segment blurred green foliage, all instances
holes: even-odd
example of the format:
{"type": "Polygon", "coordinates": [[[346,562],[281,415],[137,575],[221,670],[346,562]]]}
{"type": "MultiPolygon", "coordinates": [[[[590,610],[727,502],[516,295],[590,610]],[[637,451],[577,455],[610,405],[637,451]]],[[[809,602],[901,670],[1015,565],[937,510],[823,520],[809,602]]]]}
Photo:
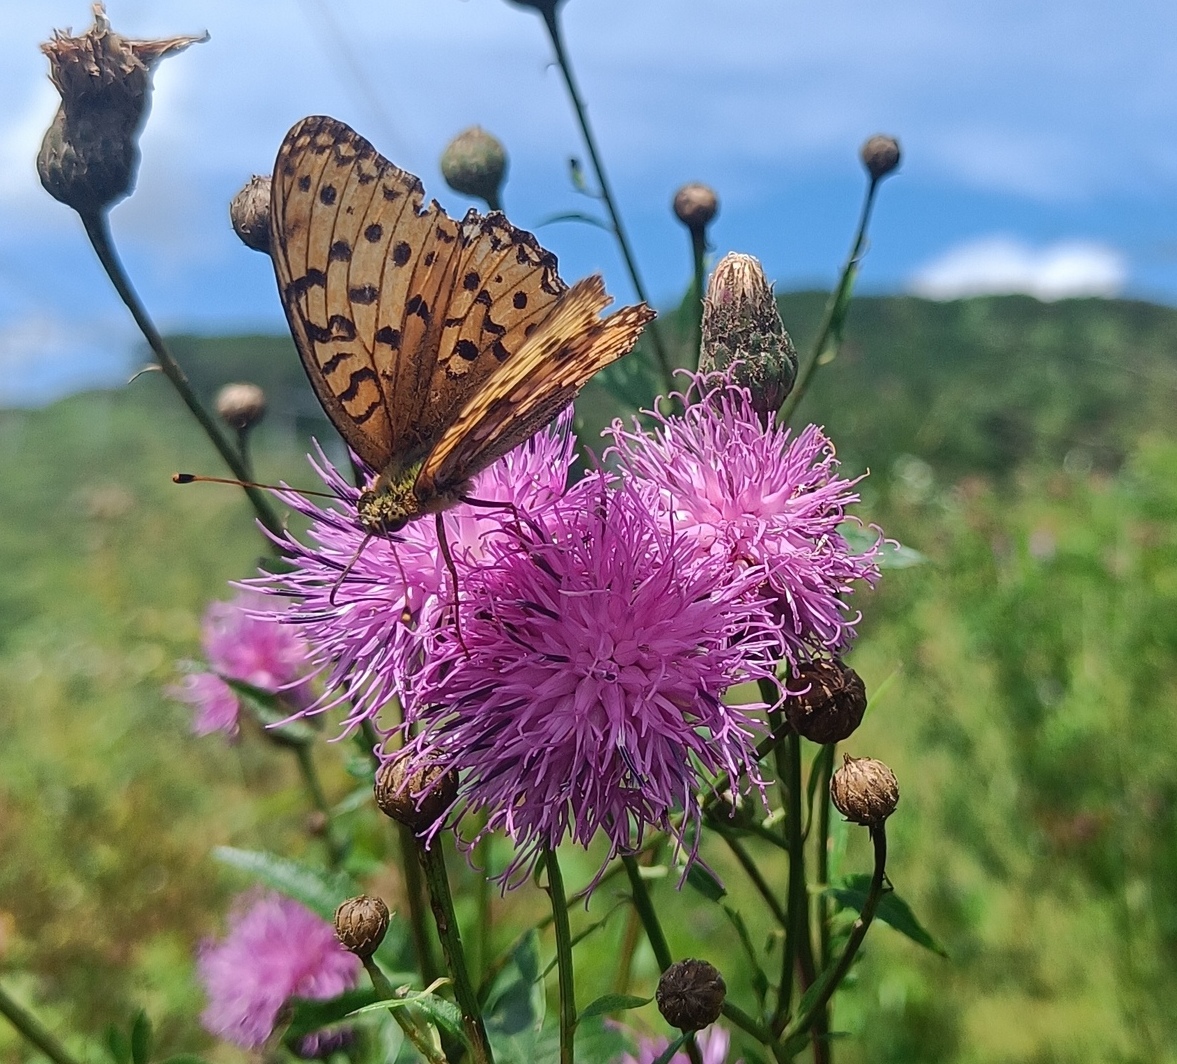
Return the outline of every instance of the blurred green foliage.
{"type": "MultiPolygon", "coordinates": [[[[1177,311],[1138,303],[990,298],[943,304],[879,298],[854,303],[841,356],[820,371],[799,418],[825,423],[849,472],[869,469],[861,516],[927,556],[927,565],[887,573],[878,592],[857,598],[866,616],[852,661],[879,697],[847,750],[885,759],[900,777],[902,804],[892,821],[890,879],[951,957],[947,961],[878,926],[835,1012],[835,1059],[852,1062],[1176,1061],[1177,1029],[1168,1000],[1177,969],[1177,311]]],[[[0,411],[0,854],[0,979],[56,1028],[97,1040],[108,1021],[127,1025],[141,1003],[151,1016],[161,1052],[200,1051],[228,1061],[241,1058],[202,1035],[190,957],[201,937],[219,931],[230,896],[246,882],[209,857],[219,843],[318,860],[291,757],[253,736],[236,746],[189,736],[187,710],[165,698],[179,660],[197,655],[201,608],[255,568],[262,548],[244,501],[233,488],[172,486],[172,471],[220,472],[215,456],[155,374],[120,391],[76,396],[39,411],[0,411]]],[[[254,379],[269,392],[272,411],[255,440],[258,476],[314,486],[301,456],[308,432],[331,438],[287,340],[178,338],[176,351],[205,395],[227,379],[254,379]]],[[[708,956],[724,970],[736,998],[751,1001],[752,976],[722,908],[664,881],[656,887],[676,953],[708,956]]],[[[577,926],[607,920],[583,949],[582,1004],[609,991],[626,914],[607,883],[577,926]]],[[[591,436],[617,412],[611,389],[648,402],[650,382],[639,357],[585,392],[580,423],[591,436]]],[[[352,868],[395,903],[401,884],[389,832],[361,830],[352,868]]],[[[774,939],[739,871],[716,840],[706,857],[721,873],[756,950],[774,939]]],[[[493,950],[507,949],[543,900],[527,886],[496,906],[493,950]]],[[[781,310],[802,352],[821,315],[822,295],[785,295],[781,310]]],[[[841,830],[837,874],[869,870],[865,832],[841,830]]],[[[333,799],[355,787],[332,749],[317,757],[333,799]]],[[[632,992],[650,993],[655,967],[641,948],[632,992]]],[[[472,875],[456,860],[464,916],[473,914],[472,875]]],[[[0,1059],[30,1059],[0,1023],[0,1059]]],[[[769,877],[784,883],[778,857],[752,847],[769,877]]],[[[569,855],[569,880],[582,883],[596,865],[569,855]]]]}

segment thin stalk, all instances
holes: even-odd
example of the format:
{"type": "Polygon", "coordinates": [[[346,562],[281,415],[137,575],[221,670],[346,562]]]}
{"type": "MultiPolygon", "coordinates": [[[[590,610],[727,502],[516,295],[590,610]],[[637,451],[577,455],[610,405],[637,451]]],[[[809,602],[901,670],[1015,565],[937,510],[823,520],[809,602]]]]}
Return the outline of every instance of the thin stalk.
{"type": "MultiPolygon", "coordinates": [[[[564,45],[555,4],[541,11],[586,145],[596,177],[601,196],[609,215],[612,228],[638,298],[645,303],[650,303],[617,208],[580,92],[576,83],[564,45]]],[[[674,372],[656,320],[650,322],[646,331],[650,337],[668,390],[673,388],[674,372]]]]}
{"type": "Polygon", "coordinates": [[[673,962],[671,953],[647,887],[640,874],[640,867],[633,856],[623,856],[622,862],[630,882],[635,909],[640,918],[660,969],[663,973],[673,962]]]}
{"type": "Polygon", "coordinates": [[[623,933],[618,964],[612,991],[620,996],[629,993],[633,962],[642,928],[640,917],[636,910],[631,908],[627,914],[625,927],[623,933]]]}
{"type": "Polygon", "coordinates": [[[237,429],[237,437],[238,451],[243,469],[246,475],[243,479],[253,482],[255,478],[252,460],[250,441],[252,426],[237,429]]]}
{"type": "Polygon", "coordinates": [[[818,982],[819,990],[804,1013],[797,1016],[782,1033],[781,1038],[786,1043],[795,1036],[809,1030],[818,1016],[823,1014],[833,994],[848,971],[873,920],[884,892],[887,845],[884,824],[869,828],[874,851],[874,870],[866,901],[851,930],[849,938],[841,956],[833,967],[823,972],[818,982]]]}
{"type": "Polygon", "coordinates": [[[866,241],[866,236],[879,182],[875,177],[869,183],[862,207],[855,238],[841,272],[838,283],[828,299],[819,332],[809,353],[799,369],[793,390],[782,405],[777,418],[778,423],[787,423],[804,396],[811,381],[812,376],[829,342],[839,308],[844,302],[854,281],[866,241]]]}
{"type": "Polygon", "coordinates": [[[332,808],[323,790],[313,758],[311,744],[299,742],[293,746],[306,792],[316,810],[323,815],[326,824],[324,838],[331,868],[336,870],[341,866],[344,856],[344,852],[335,835],[332,808]]]}
{"type": "Polygon", "coordinates": [[[446,963],[453,985],[455,997],[461,1013],[474,1064],[491,1064],[493,1056],[474,987],[469,976],[443,855],[439,844],[428,846],[418,839],[415,847],[424,874],[434,918],[446,963]]]}
{"type": "Polygon", "coordinates": [[[547,874],[547,891],[551,903],[555,935],[560,1004],[559,1025],[560,1064],[574,1064],[574,1040],[577,1023],[577,1012],[575,1000],[572,942],[566,892],[557,857],[551,849],[547,849],[545,855],[545,866],[547,874]]]}
{"type": "Polygon", "coordinates": [[[480,985],[491,954],[491,933],[492,917],[489,863],[491,836],[485,832],[476,844],[476,862],[480,870],[477,880],[476,893],[477,922],[475,936],[475,953],[471,966],[475,979],[480,985]]]}
{"type": "Polygon", "coordinates": [[[742,843],[732,835],[721,830],[719,833],[726,843],[778,922],[787,933],[790,925],[788,915],[776,897],[775,893],[742,843]]]}
{"type": "MultiPolygon", "coordinates": [[[[237,479],[243,481],[249,480],[247,465],[226,437],[194,391],[182,369],[170,352],[135,291],[116,251],[105,212],[80,215],[88,237],[107,275],[147,341],[161,369],[237,479]]],[[[268,531],[276,535],[282,535],[283,526],[265,493],[255,487],[242,486],[258,518],[268,531]]]]}
{"type": "Polygon", "coordinates": [[[722,1007],[722,1014],[733,1025],[744,1031],[772,1050],[775,1058],[779,1059],[780,1048],[771,1032],[742,1010],[729,1001],[725,1001],[722,1007]]]}
{"type": "Polygon", "coordinates": [[[398,839],[402,855],[401,867],[404,874],[405,889],[409,910],[410,929],[418,965],[424,985],[429,985],[441,976],[441,967],[435,952],[433,937],[430,933],[427,914],[428,900],[421,865],[416,856],[419,843],[411,828],[398,822],[398,839]]]}
{"type": "MultiPolygon", "coordinates": [[[[412,1045],[418,1050],[429,1064],[446,1064],[446,1057],[433,1043],[427,1032],[422,1030],[412,1017],[406,1014],[405,1007],[389,1007],[390,1013],[412,1045]]],[[[396,999],[398,995],[387,978],[374,961],[369,957],[362,959],[363,965],[375,989],[382,999],[388,1001],[396,999]]]]}
{"type": "Polygon", "coordinates": [[[818,901],[819,966],[824,970],[830,961],[831,913],[826,889],[829,883],[830,815],[831,804],[829,788],[835,761],[835,743],[822,749],[819,761],[821,779],[817,793],[819,808],[817,851],[817,885],[820,891],[818,901]]]}
{"type": "Polygon", "coordinates": [[[12,998],[4,988],[0,985],[0,1012],[26,1041],[41,1052],[54,1064],[81,1064],[66,1049],[63,1045],[30,1010],[12,998]]]}
{"type": "Polygon", "coordinates": [[[701,328],[704,292],[704,268],[706,245],[705,229],[701,227],[691,227],[690,232],[692,251],[692,265],[691,314],[690,321],[691,329],[689,349],[695,356],[695,367],[697,371],[701,358],[701,328]]]}

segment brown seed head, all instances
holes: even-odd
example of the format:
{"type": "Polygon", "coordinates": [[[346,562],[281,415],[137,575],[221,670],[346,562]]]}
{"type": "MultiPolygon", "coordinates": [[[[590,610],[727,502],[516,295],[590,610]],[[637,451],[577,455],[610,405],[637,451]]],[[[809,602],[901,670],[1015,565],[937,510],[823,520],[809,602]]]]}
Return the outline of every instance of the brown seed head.
{"type": "Polygon", "coordinates": [[[477,125],[462,132],[451,141],[442,154],[440,162],[442,173],[448,185],[457,192],[483,199],[491,209],[498,209],[500,192],[507,171],[508,159],[504,146],[498,139],[477,125]]]}
{"type": "Polygon", "coordinates": [[[722,976],[714,966],[704,960],[688,959],[673,964],[663,972],[656,990],[656,1001],[659,1011],[670,1025],[684,1031],[697,1031],[713,1023],[720,1016],[726,995],[726,985],[722,976]]]}
{"type": "Polygon", "coordinates": [[[715,191],[705,184],[697,183],[688,183],[679,188],[673,200],[673,210],[678,219],[693,233],[703,233],[718,212],[719,202],[715,191]]]}
{"type": "Polygon", "coordinates": [[[420,833],[429,829],[448,812],[457,794],[458,778],[455,771],[444,772],[437,766],[419,767],[409,773],[406,758],[398,757],[384,763],[377,771],[374,783],[374,794],[377,805],[386,815],[420,833]]]}
{"type": "Polygon", "coordinates": [[[267,175],[254,175],[250,180],[231,200],[229,214],[234,231],[245,245],[254,250],[268,254],[270,249],[270,211],[271,177],[267,175]]]}
{"type": "Polygon", "coordinates": [[[705,372],[729,371],[735,382],[749,389],[754,406],[762,422],[767,425],[769,415],[778,409],[788,395],[796,378],[798,361],[796,351],[779,314],[772,288],[758,260],[751,256],[732,252],[721,260],[710,277],[703,307],[700,369],[705,372]]]}
{"type": "Polygon", "coordinates": [[[335,912],[334,923],[337,938],[346,949],[363,959],[370,957],[383,941],[389,925],[390,915],[388,907],[381,898],[361,895],[343,902],[335,912]]]}
{"type": "Polygon", "coordinates": [[[860,157],[872,180],[876,181],[895,170],[899,164],[901,157],[900,145],[896,139],[886,135],[878,134],[869,138],[863,145],[860,151],[860,157]]]}
{"type": "Polygon", "coordinates": [[[798,734],[814,742],[825,744],[839,742],[849,737],[861,723],[867,703],[865,686],[859,675],[837,658],[816,660],[798,667],[796,676],[790,680],[790,686],[797,687],[808,685],[809,689],[804,694],[787,696],[783,706],[788,722],[798,734]]]}
{"type": "Polygon", "coordinates": [[[834,773],[830,786],[831,797],[836,808],[851,822],[872,827],[880,825],[895,811],[899,798],[898,782],[892,772],[883,762],[869,758],[854,758],[846,754],[843,766],[834,773]]]}
{"type": "Polygon", "coordinates": [[[41,47],[50,62],[50,78],[63,99],[42,143],[37,162],[39,178],[49,194],[84,215],[95,215],[132,192],[139,161],[138,138],[150,107],[151,69],[161,60],[207,38],[207,34],[154,40],[131,40],[113,31],[100,2],[93,5],[94,26],[78,38],[58,30],[41,47]]]}
{"type": "Polygon", "coordinates": [[[226,424],[239,431],[248,430],[260,422],[266,413],[267,403],[265,392],[256,384],[245,382],[225,384],[216,395],[215,405],[217,413],[226,424]]]}

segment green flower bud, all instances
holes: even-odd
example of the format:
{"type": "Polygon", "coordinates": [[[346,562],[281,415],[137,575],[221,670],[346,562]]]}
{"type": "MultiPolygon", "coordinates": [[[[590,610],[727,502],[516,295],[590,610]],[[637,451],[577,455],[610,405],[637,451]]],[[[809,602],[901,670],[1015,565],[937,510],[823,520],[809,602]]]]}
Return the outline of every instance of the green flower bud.
{"type": "Polygon", "coordinates": [[[442,173],[448,185],[457,192],[484,200],[492,210],[500,209],[500,192],[507,172],[508,159],[505,149],[499,140],[479,127],[475,126],[462,132],[449,143],[442,155],[440,162],[442,173]]]}

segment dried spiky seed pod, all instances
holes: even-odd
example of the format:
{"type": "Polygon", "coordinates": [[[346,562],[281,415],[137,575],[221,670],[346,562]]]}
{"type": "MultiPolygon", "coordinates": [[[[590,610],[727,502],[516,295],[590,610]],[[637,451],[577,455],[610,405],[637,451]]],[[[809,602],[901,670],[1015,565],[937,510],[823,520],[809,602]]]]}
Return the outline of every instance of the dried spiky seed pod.
{"type": "Polygon", "coordinates": [[[703,183],[688,183],[679,188],[673,199],[673,210],[678,219],[693,233],[703,233],[718,212],[719,204],[717,195],[713,189],[703,183]]]}
{"type": "Polygon", "coordinates": [[[386,903],[378,897],[362,895],[344,901],[337,909],[334,916],[335,936],[347,950],[363,959],[370,957],[383,941],[389,925],[390,913],[386,903]]]}
{"type": "Polygon", "coordinates": [[[869,758],[854,758],[847,754],[842,767],[835,772],[830,784],[831,797],[836,808],[851,822],[872,827],[880,825],[895,811],[899,798],[898,782],[894,774],[883,762],[869,758]]]}
{"type": "Polygon", "coordinates": [[[228,383],[220,389],[215,400],[216,411],[223,421],[231,427],[239,431],[246,431],[261,421],[267,411],[267,401],[264,391],[256,384],[246,382],[228,383]]]}
{"type": "Polygon", "coordinates": [[[684,1031],[696,1031],[708,1026],[719,1018],[726,995],[726,984],[720,972],[708,962],[697,959],[687,959],[673,964],[663,972],[656,989],[656,1001],[659,1011],[670,1025],[684,1031]]]}
{"type": "Polygon", "coordinates": [[[231,223],[236,234],[247,247],[268,254],[270,250],[270,217],[271,175],[254,175],[250,180],[231,200],[229,212],[231,223]]]}
{"type": "Polygon", "coordinates": [[[860,150],[860,157],[872,180],[877,181],[896,169],[901,159],[901,151],[898,141],[890,136],[879,134],[869,137],[860,150]]]}
{"type": "Polygon", "coordinates": [[[447,813],[457,794],[458,776],[453,770],[444,772],[436,765],[421,766],[418,761],[410,771],[409,760],[403,757],[396,757],[380,766],[375,775],[374,794],[377,805],[386,815],[420,833],[432,827],[447,813]]]}
{"type": "Polygon", "coordinates": [[[43,140],[36,163],[41,183],[52,196],[88,218],[98,214],[133,191],[139,160],[138,138],[150,107],[151,70],[160,60],[207,39],[207,34],[152,40],[130,40],[112,30],[101,2],[93,5],[94,25],[78,38],[58,30],[41,47],[50,62],[50,79],[61,95],[61,104],[43,140]]]}
{"type": "Polygon", "coordinates": [[[816,660],[800,666],[789,684],[794,687],[809,686],[803,694],[789,695],[784,702],[784,711],[789,723],[797,733],[813,742],[824,744],[839,742],[849,737],[861,723],[867,704],[865,685],[857,673],[837,658],[816,660]]]}
{"type": "Polygon", "coordinates": [[[474,126],[463,131],[450,142],[441,156],[440,167],[447,184],[457,192],[483,199],[492,210],[500,209],[500,192],[506,175],[508,160],[505,148],[498,139],[480,127],[474,126]]]}

